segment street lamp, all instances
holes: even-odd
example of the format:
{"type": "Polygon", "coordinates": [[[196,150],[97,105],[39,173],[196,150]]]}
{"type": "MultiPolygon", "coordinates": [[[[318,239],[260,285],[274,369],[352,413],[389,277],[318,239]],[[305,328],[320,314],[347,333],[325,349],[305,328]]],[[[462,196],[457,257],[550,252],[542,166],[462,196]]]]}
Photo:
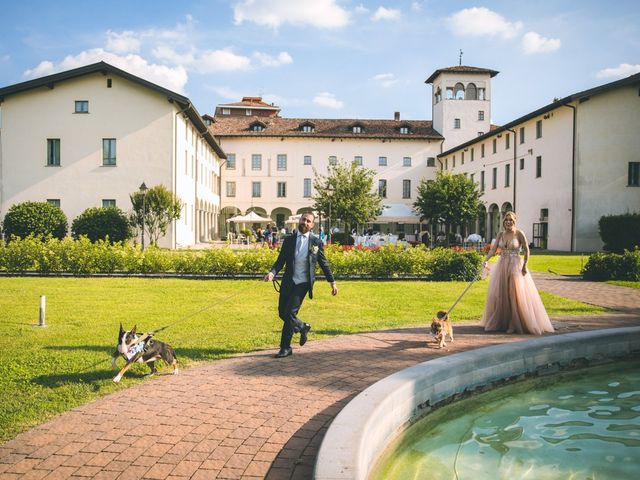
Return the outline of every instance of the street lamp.
{"type": "Polygon", "coordinates": [[[139,190],[142,196],[142,222],[141,243],[142,251],[144,251],[145,245],[144,232],[145,234],[145,217],[146,213],[145,202],[146,193],[148,188],[144,182],[140,185],[139,190]]]}

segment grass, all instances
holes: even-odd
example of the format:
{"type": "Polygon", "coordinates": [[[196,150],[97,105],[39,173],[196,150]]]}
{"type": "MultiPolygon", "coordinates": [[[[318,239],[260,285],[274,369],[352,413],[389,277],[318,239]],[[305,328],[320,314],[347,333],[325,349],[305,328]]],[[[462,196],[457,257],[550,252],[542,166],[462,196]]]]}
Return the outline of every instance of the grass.
{"type": "MultiPolygon", "coordinates": [[[[235,281],[213,281],[169,279],[111,278],[15,278],[0,278],[0,441],[4,441],[54,416],[98,397],[140,382],[149,368],[137,364],[117,386],[110,381],[115,374],[110,365],[110,355],[114,351],[120,321],[127,329],[136,324],[141,331],[172,325],[158,336],[174,346],[182,367],[259,349],[274,348],[279,342],[281,323],[277,316],[277,295],[271,285],[257,280],[235,281]],[[47,295],[46,328],[36,328],[40,295],[47,295]]],[[[317,284],[312,301],[306,300],[301,313],[303,319],[313,324],[311,340],[342,334],[403,326],[428,324],[437,310],[448,308],[467,284],[458,282],[346,282],[339,282],[340,294],[331,298],[329,286],[322,282],[317,284]]],[[[454,320],[478,320],[482,314],[487,284],[486,280],[475,284],[455,310],[454,320]]],[[[595,307],[543,293],[542,297],[550,315],[590,314],[603,311],[595,307]]]]}
{"type": "Polygon", "coordinates": [[[640,289],[640,281],[608,281],[607,283],[615,285],[623,286],[633,288],[640,289]]]}
{"type": "Polygon", "coordinates": [[[583,267],[589,258],[589,254],[579,254],[559,252],[553,253],[539,253],[535,250],[532,250],[528,264],[529,270],[547,273],[550,272],[563,275],[579,275],[583,267]]]}

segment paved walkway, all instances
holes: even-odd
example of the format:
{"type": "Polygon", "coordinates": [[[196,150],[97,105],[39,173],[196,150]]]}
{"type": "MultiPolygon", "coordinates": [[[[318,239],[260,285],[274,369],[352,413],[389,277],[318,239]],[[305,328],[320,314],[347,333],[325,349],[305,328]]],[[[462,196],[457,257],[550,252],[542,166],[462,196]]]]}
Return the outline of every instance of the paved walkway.
{"type": "MultiPolygon", "coordinates": [[[[456,340],[447,351],[436,350],[426,327],[372,332],[309,342],[304,348],[296,348],[294,356],[279,360],[272,359],[273,351],[262,351],[187,369],[178,376],[165,375],[68,412],[0,446],[0,479],[51,479],[73,478],[118,479],[310,479],[318,448],[329,423],[347,402],[370,384],[402,368],[436,357],[479,347],[532,338],[528,336],[484,333],[477,323],[455,326],[456,340]]],[[[593,304],[615,308],[619,311],[595,317],[560,317],[552,319],[559,333],[599,328],[640,325],[640,290],[541,274],[534,274],[539,289],[593,304]]]]}

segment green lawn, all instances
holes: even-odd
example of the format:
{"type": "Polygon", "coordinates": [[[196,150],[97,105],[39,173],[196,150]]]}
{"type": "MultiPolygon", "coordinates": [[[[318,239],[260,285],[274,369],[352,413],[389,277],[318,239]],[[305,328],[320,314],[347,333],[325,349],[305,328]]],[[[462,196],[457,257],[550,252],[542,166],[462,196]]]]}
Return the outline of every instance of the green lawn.
{"type": "Polygon", "coordinates": [[[633,288],[640,289],[640,281],[608,281],[607,283],[615,285],[623,286],[633,288]]]}
{"type": "Polygon", "coordinates": [[[553,253],[543,253],[532,249],[528,265],[530,270],[535,271],[549,273],[549,272],[564,275],[579,275],[583,267],[587,262],[589,257],[588,253],[583,254],[565,253],[561,252],[553,253]]]}
{"type": "MultiPolygon", "coordinates": [[[[114,351],[120,321],[127,329],[135,324],[143,331],[172,325],[158,336],[174,346],[182,367],[258,349],[275,348],[279,341],[281,322],[277,317],[277,295],[270,283],[253,280],[243,281],[119,278],[10,278],[0,278],[0,440],[8,440],[18,433],[65,411],[98,397],[141,381],[148,368],[141,365],[130,370],[119,385],[110,382],[115,373],[110,367],[110,355],[114,351]],[[47,328],[36,328],[40,294],[47,297],[47,328]]],[[[313,301],[306,300],[300,317],[314,325],[309,341],[333,335],[412,325],[427,325],[438,309],[447,309],[467,284],[458,282],[346,282],[339,282],[340,295],[331,298],[329,286],[323,282],[317,284],[313,301]]],[[[454,321],[478,320],[482,313],[487,280],[475,284],[452,315],[454,321]]],[[[597,313],[602,309],[542,293],[542,297],[550,315],[583,314],[597,313]]]]}

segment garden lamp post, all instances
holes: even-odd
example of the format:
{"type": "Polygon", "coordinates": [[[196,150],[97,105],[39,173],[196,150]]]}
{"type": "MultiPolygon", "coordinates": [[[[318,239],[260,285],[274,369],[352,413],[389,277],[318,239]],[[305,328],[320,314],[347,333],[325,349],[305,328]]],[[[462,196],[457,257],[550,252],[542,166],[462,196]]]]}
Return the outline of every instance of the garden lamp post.
{"type": "Polygon", "coordinates": [[[141,241],[141,245],[142,251],[144,251],[145,245],[145,236],[144,238],[145,230],[145,220],[146,210],[145,199],[148,188],[144,182],[140,185],[139,190],[142,196],[142,224],[141,241]]]}
{"type": "Polygon", "coordinates": [[[332,242],[332,224],[331,226],[332,217],[331,213],[332,207],[332,198],[334,191],[335,190],[331,187],[327,187],[328,199],[328,220],[329,226],[328,243],[331,244],[332,242]]]}

